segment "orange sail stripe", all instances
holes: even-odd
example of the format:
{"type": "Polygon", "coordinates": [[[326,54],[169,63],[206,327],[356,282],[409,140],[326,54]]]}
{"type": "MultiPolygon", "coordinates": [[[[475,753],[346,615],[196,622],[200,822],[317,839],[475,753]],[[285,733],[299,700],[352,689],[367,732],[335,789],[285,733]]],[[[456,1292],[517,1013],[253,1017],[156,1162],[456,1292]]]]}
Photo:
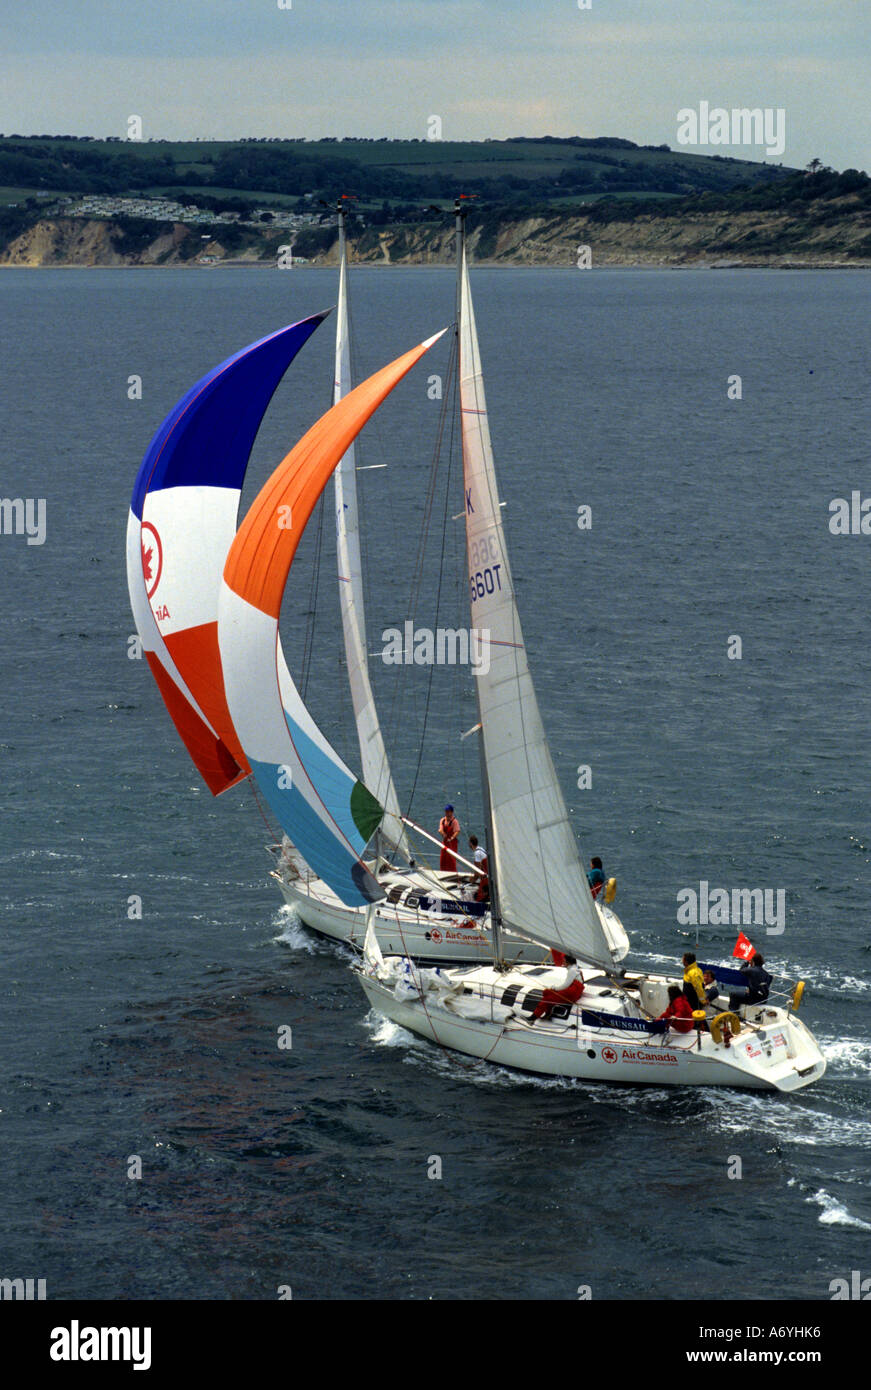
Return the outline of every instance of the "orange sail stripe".
{"type": "Polygon", "coordinates": [[[358,433],[383,400],[436,339],[432,338],[395,360],[359,385],[323,416],[284,459],[258,495],[238,531],[224,568],[224,579],[230,588],[252,605],[277,621],[287,576],[306,524],[332,472],[358,433]]]}
{"type": "Polygon", "coordinates": [[[227,704],[218,643],[217,622],[211,622],[167,635],[164,639],[168,651],[186,683],[196,694],[197,701],[203,713],[244,775],[251,771],[237,738],[227,704]]]}
{"type": "Polygon", "coordinates": [[[218,795],[248,775],[247,763],[244,769],[239,766],[227,748],[198,716],[153,652],[146,651],[145,655],[162,697],[175,726],[191,757],[213,794],[218,795]]]}

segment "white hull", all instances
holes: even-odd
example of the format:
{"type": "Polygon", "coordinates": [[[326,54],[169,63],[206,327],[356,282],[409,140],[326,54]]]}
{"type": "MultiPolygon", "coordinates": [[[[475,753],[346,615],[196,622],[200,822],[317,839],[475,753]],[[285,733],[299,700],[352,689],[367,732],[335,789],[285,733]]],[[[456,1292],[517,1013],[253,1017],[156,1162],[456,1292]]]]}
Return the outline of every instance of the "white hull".
{"type": "MultiPolygon", "coordinates": [[[[463,926],[463,917],[440,917],[399,908],[375,911],[375,936],[383,955],[402,955],[423,961],[442,962],[492,962],[492,938],[487,918],[479,919],[472,925],[463,926]]],[[[294,908],[305,925],[333,939],[341,941],[362,952],[366,933],[365,910],[346,907],[320,879],[308,884],[287,879],[275,871],[273,876],[286,904],[294,908]]],[[[503,932],[506,956],[511,960],[537,963],[551,956],[546,947],[503,932]]]]}
{"type": "MultiPolygon", "coordinates": [[[[597,1001],[595,987],[587,989],[579,1007],[572,1008],[565,1020],[530,1024],[527,1017],[497,1017],[508,1010],[492,1009],[497,1018],[457,1016],[466,995],[446,1003],[429,993],[422,997],[399,997],[391,984],[378,979],[371,969],[360,968],[357,975],[373,1009],[405,1029],[451,1050],[523,1072],[614,1083],[735,1087],[792,1092],[822,1077],[827,1064],[811,1034],[792,1012],[767,1006],[749,1009],[740,1034],[729,1045],[715,1043],[710,1033],[649,1035],[583,1025],[580,1008],[613,1007],[613,989],[597,1001]]],[[[505,985],[522,977],[519,971],[500,978],[496,999],[505,985]]],[[[647,976],[657,986],[666,984],[647,976]]]]}

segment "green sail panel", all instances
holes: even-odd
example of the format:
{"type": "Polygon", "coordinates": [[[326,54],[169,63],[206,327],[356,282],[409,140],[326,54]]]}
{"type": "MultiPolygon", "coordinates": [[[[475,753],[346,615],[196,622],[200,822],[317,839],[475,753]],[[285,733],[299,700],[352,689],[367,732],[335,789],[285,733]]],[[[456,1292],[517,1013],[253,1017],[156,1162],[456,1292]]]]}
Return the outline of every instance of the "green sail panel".
{"type": "Polygon", "coordinates": [[[368,842],[380,824],[384,813],[384,809],[378,800],[361,782],[357,781],[352,789],[350,797],[350,805],[353,821],[364,842],[368,842]]]}

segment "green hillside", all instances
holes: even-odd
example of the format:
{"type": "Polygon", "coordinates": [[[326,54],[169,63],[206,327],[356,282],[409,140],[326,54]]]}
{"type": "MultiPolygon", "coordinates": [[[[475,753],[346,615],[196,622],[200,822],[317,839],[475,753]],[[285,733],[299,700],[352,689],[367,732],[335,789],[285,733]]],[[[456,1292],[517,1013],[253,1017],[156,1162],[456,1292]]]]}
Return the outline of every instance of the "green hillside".
{"type": "Polygon", "coordinates": [[[764,163],[671,151],[667,146],[642,147],[618,138],[525,138],[483,142],[399,141],[354,139],[310,141],[250,140],[235,142],[143,142],[47,136],[28,137],[0,135],[0,202],[16,202],[26,189],[31,194],[110,194],[199,192],[256,199],[335,198],[337,191],[355,195],[362,204],[419,205],[469,192],[491,202],[567,206],[608,196],[677,196],[706,192],[725,192],[741,183],[774,181],[790,171],[764,163]]]}

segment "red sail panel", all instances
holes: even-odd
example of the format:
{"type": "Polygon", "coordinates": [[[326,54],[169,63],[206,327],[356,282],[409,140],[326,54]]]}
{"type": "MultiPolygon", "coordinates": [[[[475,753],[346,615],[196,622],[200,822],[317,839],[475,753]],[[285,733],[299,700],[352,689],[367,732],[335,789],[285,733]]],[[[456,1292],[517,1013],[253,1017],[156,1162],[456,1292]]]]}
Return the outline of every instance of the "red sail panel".
{"type": "Polygon", "coordinates": [[[190,755],[214,796],[218,795],[248,776],[248,765],[240,766],[227,747],[200,718],[153,652],[146,651],[145,656],[164,702],[176,728],[190,755]]]}

